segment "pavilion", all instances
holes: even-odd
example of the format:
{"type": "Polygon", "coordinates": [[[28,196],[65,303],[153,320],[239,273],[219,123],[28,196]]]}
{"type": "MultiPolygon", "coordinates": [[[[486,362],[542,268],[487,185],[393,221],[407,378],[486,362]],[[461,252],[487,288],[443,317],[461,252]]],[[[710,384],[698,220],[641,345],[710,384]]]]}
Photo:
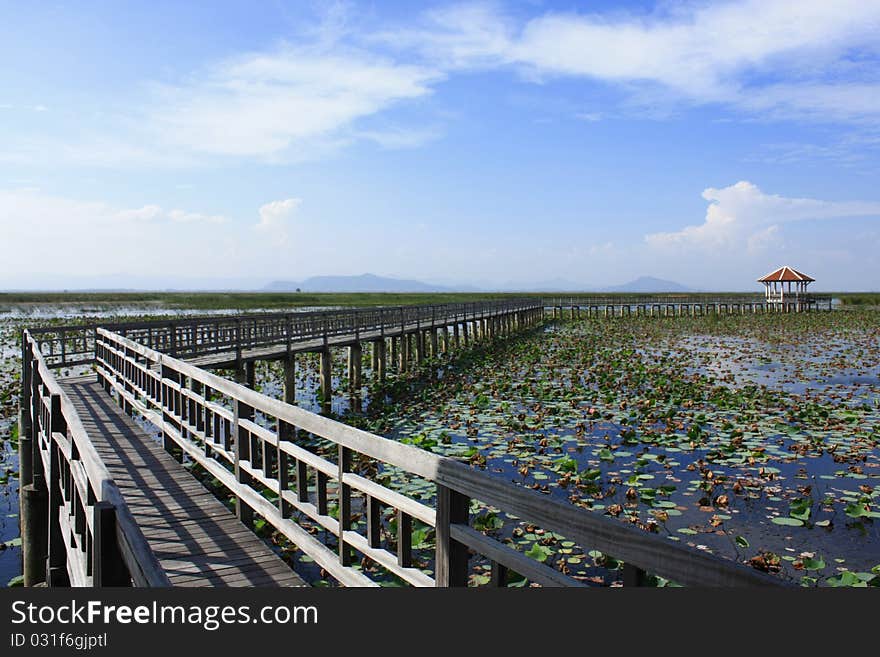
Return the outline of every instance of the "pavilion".
{"type": "Polygon", "coordinates": [[[782,311],[791,308],[799,311],[806,308],[810,302],[806,287],[816,280],[811,277],[788,266],[783,266],[761,278],[757,280],[765,285],[765,302],[770,306],[775,306],[782,311]]]}

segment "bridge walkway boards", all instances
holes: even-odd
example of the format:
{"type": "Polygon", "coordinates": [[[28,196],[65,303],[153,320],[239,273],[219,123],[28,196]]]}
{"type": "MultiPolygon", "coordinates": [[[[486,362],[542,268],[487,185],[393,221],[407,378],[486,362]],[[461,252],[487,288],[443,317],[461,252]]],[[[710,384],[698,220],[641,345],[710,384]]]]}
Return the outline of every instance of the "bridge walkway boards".
{"type": "Polygon", "coordinates": [[[111,475],[116,482],[129,508],[173,586],[192,587],[201,586],[294,587],[307,585],[273,550],[242,523],[133,419],[126,414],[91,376],[59,380],[111,475]]]}
{"type": "MultiPolygon", "coordinates": [[[[289,349],[284,341],[259,347],[249,347],[241,350],[241,360],[272,360],[282,358],[289,353],[294,354],[318,351],[325,347],[342,347],[357,343],[400,336],[421,329],[426,330],[443,327],[444,323],[433,324],[410,324],[404,327],[390,327],[383,330],[368,330],[357,333],[330,336],[326,341],[322,338],[294,340],[289,349]]],[[[202,368],[234,367],[238,357],[233,348],[225,351],[192,356],[180,356],[190,364],[202,368]]]]}

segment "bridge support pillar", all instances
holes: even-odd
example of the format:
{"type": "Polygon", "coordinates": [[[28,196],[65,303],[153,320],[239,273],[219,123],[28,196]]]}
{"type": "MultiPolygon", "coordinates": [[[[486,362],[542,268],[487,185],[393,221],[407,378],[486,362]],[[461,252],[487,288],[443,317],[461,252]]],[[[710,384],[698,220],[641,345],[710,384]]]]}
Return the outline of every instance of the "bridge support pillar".
{"type": "Polygon", "coordinates": [[[385,381],[386,375],[386,343],[384,339],[374,342],[373,351],[376,362],[376,367],[374,371],[374,375],[380,383],[385,381]]]}
{"type": "Polygon", "coordinates": [[[356,343],[348,347],[348,372],[350,392],[356,395],[360,393],[361,383],[362,361],[362,347],[360,343],[356,343]]]}
{"type": "Polygon", "coordinates": [[[406,372],[408,369],[408,363],[410,356],[410,348],[409,350],[410,336],[407,334],[402,334],[399,339],[400,355],[399,368],[401,372],[406,372]]]}
{"type": "Polygon", "coordinates": [[[22,546],[22,559],[24,586],[29,587],[46,581],[46,568],[48,552],[48,529],[49,525],[48,506],[48,496],[44,487],[40,484],[31,483],[21,488],[20,493],[20,523],[22,546]]]}
{"type": "Polygon", "coordinates": [[[426,346],[426,339],[425,330],[420,329],[414,334],[416,357],[417,364],[421,364],[426,358],[425,350],[426,346]]]}
{"type": "Polygon", "coordinates": [[[390,345],[391,349],[390,358],[392,366],[399,368],[399,359],[398,350],[399,338],[395,337],[390,337],[390,345]]]}
{"type": "Polygon", "coordinates": [[[296,398],[296,392],[295,388],[296,384],[296,364],[295,357],[291,354],[284,362],[284,402],[290,404],[295,404],[296,398]]]}
{"type": "Polygon", "coordinates": [[[320,386],[322,413],[329,413],[332,405],[332,360],[330,348],[326,347],[320,351],[320,386]]]}
{"type": "Polygon", "coordinates": [[[456,348],[459,348],[461,345],[460,324],[456,322],[453,326],[453,337],[454,343],[456,348]]]}
{"type": "Polygon", "coordinates": [[[371,358],[370,363],[371,372],[375,372],[378,368],[378,348],[379,340],[375,340],[371,342],[370,353],[371,358]]]}
{"type": "Polygon", "coordinates": [[[236,373],[236,377],[237,381],[251,389],[255,388],[255,369],[256,362],[252,360],[241,362],[236,373]]]}
{"type": "Polygon", "coordinates": [[[439,355],[439,329],[433,327],[430,331],[431,337],[431,356],[436,359],[439,355]]]}

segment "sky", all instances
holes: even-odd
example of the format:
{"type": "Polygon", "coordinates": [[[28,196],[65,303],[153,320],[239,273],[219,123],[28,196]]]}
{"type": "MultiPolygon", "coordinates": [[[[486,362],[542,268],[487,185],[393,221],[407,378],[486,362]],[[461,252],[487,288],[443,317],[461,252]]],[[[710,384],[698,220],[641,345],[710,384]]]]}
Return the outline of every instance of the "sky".
{"type": "Polygon", "coordinates": [[[211,2],[0,2],[0,289],[260,287],[273,280],[368,273],[446,284],[529,287],[560,279],[595,288],[649,275],[708,290],[758,290],[757,277],[786,264],[814,276],[818,290],[879,290],[880,274],[880,0],[679,2],[211,2]]]}

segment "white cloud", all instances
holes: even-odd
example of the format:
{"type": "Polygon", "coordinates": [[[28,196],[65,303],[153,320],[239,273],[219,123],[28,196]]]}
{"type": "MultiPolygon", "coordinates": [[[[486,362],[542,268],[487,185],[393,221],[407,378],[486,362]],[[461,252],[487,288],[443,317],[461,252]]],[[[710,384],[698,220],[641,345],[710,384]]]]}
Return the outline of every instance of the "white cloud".
{"type": "Polygon", "coordinates": [[[160,206],[151,204],[137,209],[124,209],[112,212],[110,216],[120,221],[139,221],[144,222],[158,220],[166,220],[178,223],[223,223],[228,220],[220,215],[210,215],[176,209],[165,211],[160,206]]]}
{"type": "Polygon", "coordinates": [[[655,103],[660,88],[675,97],[699,103],[723,103],[753,112],[768,112],[785,116],[795,114],[829,121],[880,117],[880,86],[870,58],[860,64],[852,54],[859,49],[874,56],[880,53],[876,36],[880,27],[880,2],[859,0],[842,0],[832,3],[822,0],[748,0],[710,4],[692,3],[663,12],[664,4],[651,13],[546,13],[527,20],[516,21],[492,4],[480,3],[462,5],[426,13],[420,28],[405,27],[379,36],[392,47],[417,48],[431,63],[448,68],[484,68],[510,66],[538,81],[549,76],[585,77],[624,86],[634,96],[655,103]]]}
{"type": "Polygon", "coordinates": [[[188,212],[179,209],[175,209],[168,212],[167,215],[170,220],[180,223],[212,223],[214,224],[227,222],[226,218],[220,215],[208,215],[200,213],[188,212]]]}
{"type": "Polygon", "coordinates": [[[216,66],[200,79],[175,86],[157,87],[158,99],[149,116],[150,126],[164,142],[203,154],[298,159],[304,151],[315,147],[315,140],[344,140],[352,138],[351,129],[359,119],[376,114],[402,101],[420,98],[430,93],[430,85],[439,75],[429,68],[401,64],[365,51],[339,46],[331,52],[317,49],[285,47],[273,52],[244,55],[216,66]]]}
{"type": "Polygon", "coordinates": [[[741,181],[722,189],[706,188],[701,195],[709,202],[704,222],[698,225],[690,225],[678,231],[649,234],[645,239],[649,246],[661,249],[675,249],[723,252],[728,249],[745,248],[750,252],[756,252],[771,244],[777,243],[781,236],[780,225],[787,223],[807,220],[836,219],[851,217],[880,216],[880,202],[852,201],[828,201],[806,198],[791,198],[765,193],[752,183],[741,181]]]}
{"type": "MultiPolygon", "coordinates": [[[[494,3],[472,3],[431,10],[393,30],[371,31],[367,22],[357,23],[344,4],[331,6],[317,25],[299,27],[293,42],[208,63],[203,69],[181,72],[172,82],[142,84],[141,90],[125,90],[130,101],[100,125],[67,132],[65,139],[34,132],[8,139],[0,153],[0,161],[21,164],[182,167],[245,158],[286,163],[322,158],[358,141],[368,140],[388,148],[414,148],[439,136],[439,126],[364,125],[400,106],[430,97],[438,83],[460,72],[509,69],[536,83],[558,76],[602,81],[624,92],[623,108],[662,118],[678,103],[719,104],[751,116],[868,123],[880,120],[880,80],[876,65],[880,50],[880,1],[876,0],[744,0],[718,3],[689,2],[673,6],[660,2],[653,10],[594,13],[547,11],[527,16],[494,3]]],[[[590,111],[567,113],[588,122],[598,120],[610,112],[591,103],[590,111]]]]}
{"type": "Polygon", "coordinates": [[[399,127],[370,130],[358,130],[353,133],[357,138],[371,141],[386,149],[392,150],[414,148],[421,146],[440,137],[441,133],[440,129],[436,127],[421,128],[417,129],[399,127]]]}
{"type": "Polygon", "coordinates": [[[155,203],[136,208],[121,207],[107,202],[74,199],[26,189],[0,190],[0,231],[5,246],[3,271],[8,276],[16,272],[54,273],[71,276],[100,275],[123,271],[133,273],[203,273],[199,267],[208,266],[209,270],[218,270],[224,254],[229,253],[228,233],[203,228],[227,219],[218,216],[175,210],[165,210],[155,203]],[[40,253],[40,263],[33,262],[33,245],[37,245],[40,253]],[[172,222],[176,227],[169,233],[172,222]]]}
{"type": "Polygon", "coordinates": [[[249,158],[281,164],[322,158],[363,138],[396,148],[417,146],[434,137],[438,129],[405,129],[392,125],[381,131],[365,129],[360,123],[406,101],[416,101],[432,93],[432,84],[444,77],[436,68],[400,63],[386,56],[344,44],[323,43],[324,36],[318,45],[286,45],[270,50],[239,55],[191,73],[176,83],[144,83],[140,92],[128,94],[137,100],[97,128],[79,130],[64,139],[34,133],[19,135],[5,144],[0,154],[0,162],[19,164],[64,164],[113,167],[134,164],[161,167],[190,167],[227,158],[249,158]]]}
{"type": "Polygon", "coordinates": [[[288,198],[288,199],[273,201],[264,205],[259,208],[259,221],[254,228],[258,230],[271,235],[275,238],[275,246],[284,245],[288,242],[290,222],[303,202],[300,198],[288,198]]]}
{"type": "Polygon", "coordinates": [[[120,210],[115,213],[115,217],[121,221],[150,221],[158,218],[163,215],[163,211],[161,207],[157,205],[146,205],[138,209],[128,209],[120,210]]]}

